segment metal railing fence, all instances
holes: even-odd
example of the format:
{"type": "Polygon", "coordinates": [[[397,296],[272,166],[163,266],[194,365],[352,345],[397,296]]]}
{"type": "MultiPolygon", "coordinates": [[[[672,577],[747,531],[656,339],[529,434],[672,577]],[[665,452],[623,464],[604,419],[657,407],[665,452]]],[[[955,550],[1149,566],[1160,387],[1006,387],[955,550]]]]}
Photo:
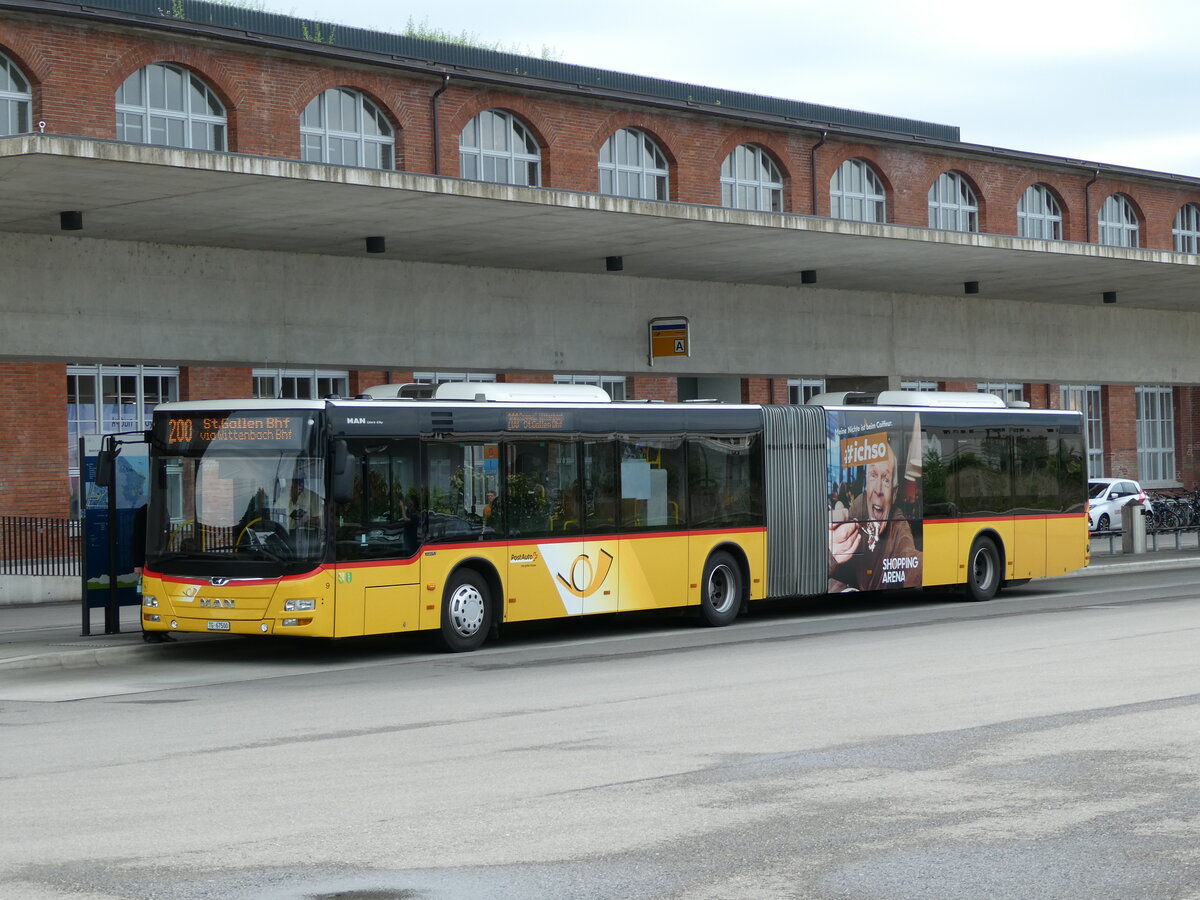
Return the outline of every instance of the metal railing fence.
{"type": "Polygon", "coordinates": [[[22,516],[0,516],[0,575],[47,575],[80,576],[80,551],[81,521],[76,519],[22,516]]]}

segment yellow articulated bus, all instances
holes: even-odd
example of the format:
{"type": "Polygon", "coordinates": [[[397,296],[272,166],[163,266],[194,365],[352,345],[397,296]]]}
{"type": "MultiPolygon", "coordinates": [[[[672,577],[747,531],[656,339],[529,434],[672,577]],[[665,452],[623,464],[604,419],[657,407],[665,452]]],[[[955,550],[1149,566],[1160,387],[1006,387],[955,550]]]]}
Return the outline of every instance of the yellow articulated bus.
{"type": "Polygon", "coordinates": [[[818,396],[803,407],[612,402],[598,387],[552,385],[448,384],[426,399],[409,399],[390,385],[351,399],[311,401],[237,400],[163,404],[155,411],[151,433],[151,486],[142,613],[145,631],[225,632],[334,638],[419,630],[435,633],[449,651],[474,650],[504,623],[636,610],[692,608],[707,625],[726,625],[755,600],[959,584],[972,599],[988,600],[1004,585],[1067,572],[1088,564],[1086,469],[1081,416],[1076,412],[1009,407],[991,395],[902,392],[818,396]]]}

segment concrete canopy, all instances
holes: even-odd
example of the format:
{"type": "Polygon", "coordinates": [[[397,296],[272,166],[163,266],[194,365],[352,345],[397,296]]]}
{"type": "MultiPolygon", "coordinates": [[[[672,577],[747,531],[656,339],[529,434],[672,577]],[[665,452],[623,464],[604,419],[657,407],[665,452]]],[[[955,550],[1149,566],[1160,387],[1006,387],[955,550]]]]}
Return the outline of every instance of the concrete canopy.
{"type": "Polygon", "coordinates": [[[1100,305],[1103,292],[1116,291],[1122,309],[1199,310],[1197,256],[1158,250],[1129,249],[890,225],[874,225],[792,214],[757,213],[694,205],[631,200],[588,193],[513,187],[416,174],[357,169],[222,153],[209,153],[36,134],[0,139],[0,231],[28,234],[57,234],[60,211],[82,211],[84,238],[365,258],[365,237],[384,236],[388,252],[377,257],[466,266],[568,273],[604,273],[605,256],[623,256],[624,270],[611,276],[799,287],[802,270],[814,270],[821,289],[962,297],[965,282],[980,283],[974,302],[991,298],[1050,304],[1100,305]]]}

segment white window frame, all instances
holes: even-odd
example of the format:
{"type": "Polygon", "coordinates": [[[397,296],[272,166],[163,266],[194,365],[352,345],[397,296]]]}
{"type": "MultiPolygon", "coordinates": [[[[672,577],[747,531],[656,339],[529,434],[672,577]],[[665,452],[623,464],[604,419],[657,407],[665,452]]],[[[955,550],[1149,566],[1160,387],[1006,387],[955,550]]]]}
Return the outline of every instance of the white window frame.
{"type": "Polygon", "coordinates": [[[722,207],[768,212],[783,212],[782,176],[778,167],[763,147],[748,143],[736,147],[722,163],[720,176],[722,207]]]}
{"type": "Polygon", "coordinates": [[[151,427],[153,409],[158,403],[179,400],[179,367],[140,365],[101,365],[69,364],[66,369],[68,448],[68,473],[74,514],[79,515],[79,475],[78,440],[80,436],[145,430],[151,427]],[[116,379],[115,391],[106,390],[107,379],[116,379]],[[126,392],[122,379],[131,379],[130,391],[126,392]],[[90,407],[90,414],[84,412],[90,407]]]}
{"type": "MultiPolygon", "coordinates": [[[[395,132],[381,108],[360,91],[349,87],[341,86],[328,89],[312,99],[300,115],[301,157],[302,161],[385,170],[395,169],[395,132]],[[353,110],[353,128],[335,127],[331,124],[330,107],[336,101],[340,105],[350,103],[353,110]],[[354,160],[347,160],[346,148],[353,148],[354,160]]],[[[342,120],[337,125],[346,125],[342,120]]]]}
{"type": "Polygon", "coordinates": [[[669,200],[669,170],[665,154],[649,134],[637,128],[622,128],[612,134],[600,150],[598,168],[601,194],[639,199],[665,201],[669,200]]]}
{"type": "Polygon", "coordinates": [[[467,123],[460,135],[460,174],[462,178],[493,183],[537,187],[541,185],[540,149],[532,133],[520,119],[504,110],[490,109],[478,114],[467,123]]]}
{"type": "Polygon", "coordinates": [[[929,227],[942,230],[972,233],[979,232],[978,201],[972,188],[964,175],[956,171],[947,171],[940,174],[928,191],[928,207],[929,227]]]}
{"type": "Polygon", "coordinates": [[[1088,459],[1088,477],[1093,478],[1104,477],[1102,398],[1100,385],[1060,385],[1061,408],[1075,410],[1084,414],[1088,459]]]}
{"type": "Polygon", "coordinates": [[[31,117],[32,95],[28,80],[14,62],[6,55],[0,53],[0,113],[0,135],[13,135],[31,132],[31,117]]]}
{"type": "Polygon", "coordinates": [[[553,375],[553,384],[581,384],[599,386],[608,393],[611,399],[615,401],[622,401],[626,399],[626,378],[622,376],[600,375],[553,375]]]}
{"type": "Polygon", "coordinates": [[[938,390],[938,381],[915,379],[901,380],[901,390],[906,391],[935,392],[938,390]]]}
{"type": "Polygon", "coordinates": [[[1028,187],[1019,200],[1017,213],[1018,223],[1018,236],[1027,238],[1051,240],[1062,240],[1062,211],[1057,199],[1046,184],[1037,183],[1028,187]]]}
{"type": "Polygon", "coordinates": [[[426,371],[413,373],[413,383],[436,385],[449,382],[494,383],[498,380],[496,373],[482,373],[426,371]]]}
{"type": "Polygon", "coordinates": [[[1166,385],[1145,385],[1136,387],[1137,452],[1138,456],[1139,480],[1143,486],[1177,486],[1175,453],[1173,388],[1166,385]]]}
{"type": "Polygon", "coordinates": [[[794,405],[802,405],[813,396],[825,392],[826,386],[826,379],[812,378],[789,378],[787,382],[788,388],[788,403],[794,405]]]}
{"type": "Polygon", "coordinates": [[[846,159],[839,167],[830,180],[830,214],[832,218],[880,224],[886,223],[886,193],[882,180],[870,163],[862,159],[846,159]]]}
{"type": "Polygon", "coordinates": [[[213,90],[196,74],[181,66],[165,63],[152,63],[131,74],[116,91],[117,139],[129,142],[196,150],[223,151],[227,149],[227,118],[225,108],[213,90]],[[179,108],[152,105],[151,79],[161,77],[165,80],[176,78],[183,79],[179,108]],[[173,140],[171,126],[182,126],[182,135],[173,140]],[[220,108],[220,114],[209,113],[210,108],[220,108]],[[196,140],[197,133],[204,135],[203,140],[196,140]],[[154,137],[160,131],[161,137],[154,137]]]}
{"type": "Polygon", "coordinates": [[[980,382],[977,385],[977,392],[993,394],[1008,402],[1024,402],[1024,385],[1020,383],[980,382]]]}
{"type": "Polygon", "coordinates": [[[349,396],[349,373],[345,370],[302,369],[286,368],[254,368],[252,372],[252,396],[261,399],[318,399],[333,394],[342,397],[349,396]]]}
{"type": "Polygon", "coordinates": [[[1118,247],[1135,248],[1140,247],[1140,229],[1138,219],[1131,202],[1125,195],[1119,193],[1108,196],[1102,205],[1098,214],[1098,238],[1101,245],[1118,247]]]}
{"type": "Polygon", "coordinates": [[[1200,253],[1200,206],[1195,203],[1187,203],[1177,211],[1172,232],[1174,240],[1174,248],[1176,252],[1195,254],[1200,253]]]}

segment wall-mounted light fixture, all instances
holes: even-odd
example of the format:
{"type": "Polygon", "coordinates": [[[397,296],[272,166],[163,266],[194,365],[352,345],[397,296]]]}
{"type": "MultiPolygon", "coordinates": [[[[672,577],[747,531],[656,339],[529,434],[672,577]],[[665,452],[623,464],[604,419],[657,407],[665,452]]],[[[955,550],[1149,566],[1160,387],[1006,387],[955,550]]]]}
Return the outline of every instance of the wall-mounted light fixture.
{"type": "Polygon", "coordinates": [[[1113,291],[1105,291],[1102,296],[1104,304],[1113,304],[1117,303],[1117,292],[1113,291]]]}
{"type": "Polygon", "coordinates": [[[65,231],[82,230],[83,226],[82,211],[62,211],[60,214],[60,229],[65,231]]]}
{"type": "Polygon", "coordinates": [[[800,271],[801,281],[802,284],[815,284],[817,281],[817,271],[813,269],[809,269],[800,271]]]}
{"type": "Polygon", "coordinates": [[[369,236],[365,238],[366,253],[374,253],[378,254],[386,251],[384,236],[369,236]]]}
{"type": "Polygon", "coordinates": [[[605,260],[606,271],[612,272],[621,271],[623,270],[623,256],[607,256],[605,260]]]}
{"type": "Polygon", "coordinates": [[[980,286],[978,281],[968,281],[964,283],[964,294],[978,294],[979,292],[980,286]]]}

